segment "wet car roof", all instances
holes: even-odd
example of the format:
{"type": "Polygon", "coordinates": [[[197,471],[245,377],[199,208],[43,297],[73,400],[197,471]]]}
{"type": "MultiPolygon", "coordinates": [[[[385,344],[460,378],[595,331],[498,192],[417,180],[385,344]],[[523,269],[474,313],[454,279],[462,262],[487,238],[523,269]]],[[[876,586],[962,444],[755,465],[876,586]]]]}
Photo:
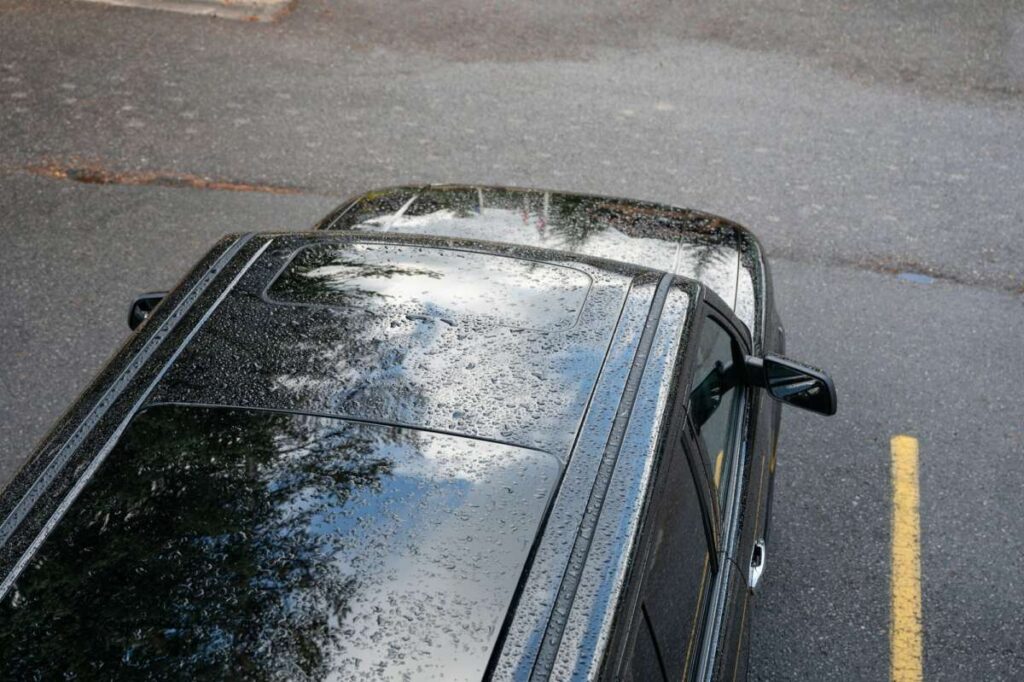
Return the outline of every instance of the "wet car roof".
{"type": "Polygon", "coordinates": [[[694,210],[661,204],[619,198],[518,188],[452,185],[430,185],[378,189],[349,201],[318,224],[319,229],[362,230],[438,235],[496,241],[553,249],[631,263],[683,276],[704,283],[727,304],[755,337],[759,334],[760,303],[755,292],[763,275],[759,244],[746,229],[727,219],[694,210]]]}
{"type": "Polygon", "coordinates": [[[363,234],[334,235],[324,233],[314,236],[278,235],[182,351],[156,388],[150,401],[214,404],[281,409],[405,425],[541,449],[563,456],[573,439],[635,278],[653,276],[640,268],[561,255],[554,252],[453,240],[363,234]]]}
{"type": "Polygon", "coordinates": [[[0,608],[0,670],[5,679],[102,675],[119,669],[147,677],[372,678],[480,679],[500,631],[545,508],[558,480],[559,461],[534,450],[409,429],[281,413],[187,406],[158,406],[138,414],[70,511],[33,558],[0,608]]]}
{"type": "MultiPolygon", "coordinates": [[[[252,640],[278,641],[281,666],[366,665],[416,673],[429,657],[441,677],[476,677],[493,659],[503,626],[518,640],[535,641],[551,600],[533,595],[530,602],[545,605],[505,622],[533,547],[541,564],[536,590],[553,592],[570,571],[564,544],[601,505],[590,494],[597,472],[623,453],[642,482],[662,425],[662,412],[697,285],[643,267],[547,250],[458,239],[347,232],[253,234],[223,242],[177,289],[66,417],[0,500],[3,582],[0,606],[9,630],[0,629],[0,650],[12,651],[11,666],[46,628],[55,646],[98,613],[123,626],[102,651],[105,659],[186,665],[234,666],[267,660],[252,640]],[[239,659],[226,662],[227,642],[237,642],[239,659]],[[549,506],[554,520],[538,540],[549,506]],[[160,560],[175,568],[159,576],[160,560]],[[644,415],[629,419],[635,401],[644,415]]],[[[595,555],[620,545],[595,543],[595,555]]]]}

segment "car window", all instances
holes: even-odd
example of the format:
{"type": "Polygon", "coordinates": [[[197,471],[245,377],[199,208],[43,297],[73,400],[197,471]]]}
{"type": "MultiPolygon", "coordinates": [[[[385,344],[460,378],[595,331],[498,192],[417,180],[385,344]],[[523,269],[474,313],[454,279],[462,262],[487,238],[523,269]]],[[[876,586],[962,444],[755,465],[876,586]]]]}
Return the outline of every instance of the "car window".
{"type": "Polygon", "coordinates": [[[625,682],[651,682],[659,680],[665,680],[661,659],[647,618],[641,618],[638,623],[636,637],[631,655],[625,668],[621,679],[625,682]]]}
{"type": "Polygon", "coordinates": [[[514,596],[560,470],[557,459],[539,451],[434,432],[333,418],[238,408],[163,405],[138,414],[0,602],[0,680],[59,679],[361,679],[377,672],[382,678],[481,679],[514,596]],[[509,544],[493,552],[490,537],[509,544]]]}
{"type": "Polygon", "coordinates": [[[728,478],[734,447],[737,421],[736,417],[742,393],[736,384],[738,369],[733,363],[738,354],[736,345],[729,333],[712,318],[706,318],[697,348],[697,360],[694,376],[690,389],[690,416],[698,431],[703,448],[706,468],[712,480],[721,508],[728,486],[728,478]]]}
{"type": "Polygon", "coordinates": [[[710,548],[697,486],[682,441],[677,441],[661,468],[652,503],[650,523],[645,532],[648,553],[640,589],[639,612],[633,615],[632,626],[635,632],[631,650],[626,658],[621,677],[626,680],[687,679],[698,658],[703,618],[714,568],[710,562],[710,548]]]}

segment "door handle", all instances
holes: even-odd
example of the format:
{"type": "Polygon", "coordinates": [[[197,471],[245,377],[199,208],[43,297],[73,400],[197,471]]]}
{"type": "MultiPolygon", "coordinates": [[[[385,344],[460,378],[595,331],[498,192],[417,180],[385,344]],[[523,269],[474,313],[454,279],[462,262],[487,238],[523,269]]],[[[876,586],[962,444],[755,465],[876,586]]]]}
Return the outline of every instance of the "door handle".
{"type": "Polygon", "coordinates": [[[752,552],[750,565],[748,573],[748,585],[751,590],[755,590],[760,582],[766,563],[766,549],[764,540],[762,539],[755,542],[752,552]]]}

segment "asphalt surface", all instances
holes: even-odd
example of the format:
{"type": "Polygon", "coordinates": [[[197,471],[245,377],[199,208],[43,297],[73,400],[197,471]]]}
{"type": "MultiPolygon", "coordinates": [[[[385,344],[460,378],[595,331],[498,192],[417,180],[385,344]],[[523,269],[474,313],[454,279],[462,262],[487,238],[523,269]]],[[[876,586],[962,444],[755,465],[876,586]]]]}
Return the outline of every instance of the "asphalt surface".
{"type": "Polygon", "coordinates": [[[784,414],[771,545],[763,587],[753,619],[752,679],[882,679],[888,675],[890,511],[889,438],[905,432],[920,439],[925,679],[1019,679],[1024,676],[1024,410],[1021,401],[1024,378],[1024,5],[1020,1],[852,3],[791,0],[575,4],[300,0],[277,24],[242,23],[63,0],[0,0],[0,325],[0,481],[5,481],[125,336],[126,305],[137,292],[170,287],[220,235],[245,230],[307,227],[345,196],[382,184],[454,181],[538,186],[651,199],[717,212],[752,227],[769,249],[791,355],[831,370],[840,392],[840,414],[828,420],[790,410],[784,414]],[[210,180],[245,185],[244,191],[209,190],[210,180]],[[116,181],[90,185],[61,177],[69,174],[116,181]],[[899,273],[930,275],[910,282],[899,273]]]}

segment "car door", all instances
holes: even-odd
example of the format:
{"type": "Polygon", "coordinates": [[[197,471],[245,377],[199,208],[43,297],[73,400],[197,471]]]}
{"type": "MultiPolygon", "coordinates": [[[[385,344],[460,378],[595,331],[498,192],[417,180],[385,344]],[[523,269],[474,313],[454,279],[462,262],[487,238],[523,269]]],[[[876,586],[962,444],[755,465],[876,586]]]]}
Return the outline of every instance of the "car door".
{"type": "Polygon", "coordinates": [[[711,295],[702,308],[700,322],[695,328],[678,413],[672,420],[681,427],[671,439],[678,451],[670,455],[670,463],[687,462],[689,478],[681,480],[679,468],[665,468],[659,479],[638,562],[643,568],[635,575],[629,616],[621,625],[627,633],[619,646],[618,664],[612,667],[615,679],[743,679],[746,673],[751,603],[749,558],[763,531],[768,448],[756,447],[761,403],[757,392],[743,385],[739,374],[744,355],[750,352],[750,338],[724,305],[711,295]],[[700,581],[694,582],[692,567],[687,575],[679,548],[699,545],[707,551],[700,581]],[[681,615],[687,613],[671,595],[692,593],[697,588],[690,635],[682,635],[681,615]],[[687,543],[666,542],[666,528],[687,528],[687,543]],[[695,522],[699,517],[704,525],[703,540],[699,540],[695,522]],[[686,641],[686,656],[677,658],[679,643],[686,641]]]}
{"type": "Polygon", "coordinates": [[[605,678],[642,681],[691,679],[697,668],[711,587],[719,570],[716,531],[706,510],[712,502],[702,466],[685,446],[685,405],[680,403],[677,410],[679,418],[666,440],[656,471],[649,507],[626,590],[625,605],[613,630],[609,659],[605,669],[605,678]]]}
{"type": "Polygon", "coordinates": [[[688,423],[691,447],[702,464],[714,495],[714,513],[721,530],[719,563],[723,568],[716,576],[705,629],[704,644],[698,678],[741,679],[745,677],[751,604],[750,580],[763,565],[763,534],[767,459],[767,449],[758,445],[759,412],[762,406],[759,394],[745,385],[743,379],[743,357],[750,352],[749,336],[724,305],[711,295],[706,302],[699,328],[694,330],[692,369],[689,385],[688,423]]]}

